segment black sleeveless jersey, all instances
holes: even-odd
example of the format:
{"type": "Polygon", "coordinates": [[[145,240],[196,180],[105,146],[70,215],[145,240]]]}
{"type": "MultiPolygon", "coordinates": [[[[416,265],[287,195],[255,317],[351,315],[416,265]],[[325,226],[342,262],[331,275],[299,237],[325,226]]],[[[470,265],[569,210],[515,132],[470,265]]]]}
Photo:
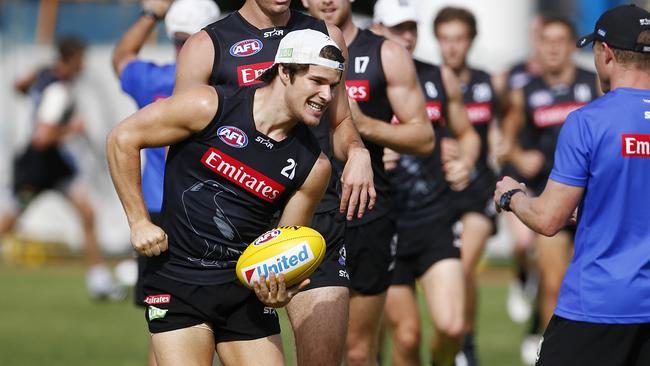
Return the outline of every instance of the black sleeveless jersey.
{"type": "Polygon", "coordinates": [[[493,173],[488,164],[488,137],[490,124],[495,117],[498,109],[496,96],[493,88],[490,75],[483,71],[475,69],[470,69],[470,78],[468,83],[461,83],[461,91],[463,95],[463,100],[469,119],[480,138],[480,154],[476,161],[472,181],[467,189],[471,190],[478,188],[492,187],[496,178],[493,173]]]}
{"type": "MultiPolygon", "coordinates": [[[[291,16],[286,26],[259,29],[247,22],[238,12],[234,12],[222,19],[204,28],[213,41],[215,53],[215,57],[211,76],[209,81],[211,85],[222,85],[238,87],[261,84],[256,78],[266,69],[272,65],[281,39],[291,31],[303,29],[313,29],[328,34],[327,27],[323,21],[291,9],[291,16]]],[[[332,174],[328,188],[321,202],[315,211],[319,213],[338,208],[340,200],[337,191],[337,175],[332,174]]],[[[318,139],[322,150],[331,160],[333,156],[330,137],[330,120],[322,117],[320,125],[311,128],[313,133],[318,139]]],[[[262,141],[266,144],[271,142],[262,141]]]]}
{"type": "Polygon", "coordinates": [[[162,227],[168,235],[169,245],[168,254],[158,260],[157,273],[183,282],[204,285],[225,283],[236,279],[234,268],[241,253],[256,237],[270,228],[273,215],[283,208],[290,196],[301,186],[313,167],[320,153],[318,142],[306,125],[299,123],[292,129],[288,137],[281,141],[275,141],[256,130],[253,118],[253,105],[255,88],[226,89],[216,86],[219,97],[219,108],[214,118],[204,130],[179,143],[171,146],[167,157],[162,212],[162,227]],[[260,138],[272,142],[268,145],[254,143],[260,138]]]}
{"type": "MultiPolygon", "coordinates": [[[[45,91],[51,84],[64,81],[57,77],[52,70],[48,68],[44,68],[37,73],[37,77],[28,90],[28,94],[34,107],[33,110],[33,115],[34,123],[36,123],[36,113],[42,101],[43,95],[45,91]]],[[[64,125],[70,122],[75,110],[75,103],[70,103],[66,108],[59,121],[57,121],[58,125],[64,125]]]]}
{"type": "Polygon", "coordinates": [[[540,75],[534,78],[523,88],[524,96],[526,122],[519,135],[520,144],[524,150],[533,149],[541,151],[545,157],[544,167],[536,179],[541,182],[545,182],[553,166],[555,148],[557,139],[563,123],[570,112],[583,106],[599,96],[596,85],[596,74],[576,67],[576,73],[574,81],[570,85],[548,86],[540,75]]]}
{"type": "MultiPolygon", "coordinates": [[[[449,202],[448,198],[449,187],[446,181],[442,167],[440,152],[440,141],[442,137],[451,135],[443,118],[446,114],[447,97],[442,80],[440,68],[434,65],[414,60],[417,74],[425,98],[426,108],[436,136],[436,143],[432,154],[426,157],[402,155],[398,165],[395,169],[389,172],[391,183],[393,187],[393,204],[397,213],[397,224],[401,227],[417,226],[423,221],[436,217],[444,213],[449,202]]],[[[394,116],[393,123],[399,123],[394,116]]]]}
{"type": "MultiPolygon", "coordinates": [[[[385,77],[381,59],[381,47],[385,39],[367,30],[359,29],[358,33],[348,48],[349,58],[345,84],[349,98],[356,100],[362,112],[370,117],[390,123],[393,114],[386,91],[387,83],[385,77]]],[[[364,143],[370,154],[374,178],[375,189],[377,193],[377,201],[374,209],[366,212],[363,218],[348,222],[348,226],[357,226],[371,221],[387,214],[391,210],[390,185],[388,177],[384,169],[382,160],[383,154],[383,146],[378,145],[364,139],[364,143]]],[[[337,163],[337,167],[340,173],[341,166],[337,163]]]]}
{"type": "Polygon", "coordinates": [[[513,90],[520,89],[526,86],[535,76],[528,71],[526,62],[524,61],[513,65],[508,72],[507,83],[509,90],[513,90]]]}

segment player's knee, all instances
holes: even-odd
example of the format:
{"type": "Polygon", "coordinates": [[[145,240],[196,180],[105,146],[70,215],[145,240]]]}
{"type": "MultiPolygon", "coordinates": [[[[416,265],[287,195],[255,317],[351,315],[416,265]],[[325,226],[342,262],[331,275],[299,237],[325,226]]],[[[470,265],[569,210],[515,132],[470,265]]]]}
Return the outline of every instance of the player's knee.
{"type": "Polygon", "coordinates": [[[403,326],[397,328],[394,333],[393,340],[395,343],[396,347],[406,353],[418,352],[420,340],[421,338],[420,331],[417,327],[407,326],[403,326]]]}
{"type": "Polygon", "coordinates": [[[454,340],[458,340],[462,338],[464,334],[464,324],[463,320],[462,315],[456,315],[458,316],[453,316],[440,322],[436,327],[437,332],[441,335],[447,338],[454,340]]]}

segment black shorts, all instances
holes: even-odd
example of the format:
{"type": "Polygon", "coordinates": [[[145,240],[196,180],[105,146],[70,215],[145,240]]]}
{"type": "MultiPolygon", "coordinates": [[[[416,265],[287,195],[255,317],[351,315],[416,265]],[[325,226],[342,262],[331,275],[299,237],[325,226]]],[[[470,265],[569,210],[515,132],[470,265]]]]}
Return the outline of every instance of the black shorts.
{"type": "Polygon", "coordinates": [[[441,260],[451,258],[460,258],[460,245],[458,236],[453,233],[451,216],[437,219],[414,227],[399,228],[396,236],[397,252],[395,267],[391,283],[393,285],[413,285],[417,279],[423,275],[432,265],[441,260]]]}
{"type": "Polygon", "coordinates": [[[57,145],[40,150],[35,150],[29,146],[23,153],[16,157],[13,163],[13,192],[20,210],[25,209],[34,198],[40,193],[46,190],[53,189],[66,190],[68,185],[74,177],[76,169],[70,159],[66,159],[59,150],[57,145]]]}
{"type": "Polygon", "coordinates": [[[347,266],[350,277],[350,288],[364,295],[375,295],[386,291],[390,283],[394,265],[395,249],[392,243],[392,238],[395,233],[395,222],[390,216],[387,215],[359,226],[347,227],[345,235],[345,248],[347,256],[347,266]]]}
{"type": "Polygon", "coordinates": [[[603,324],[573,321],[554,315],[549,323],[542,340],[538,354],[537,366],[579,366],[583,365],[596,366],[650,366],[650,323],[636,324],[603,324]]]}
{"type": "Polygon", "coordinates": [[[199,324],[206,323],[212,327],[216,343],[229,341],[252,340],[266,337],[280,333],[280,327],[277,313],[274,308],[267,307],[259,301],[253,291],[246,288],[236,280],[225,284],[204,286],[184,283],[149,272],[144,279],[143,288],[148,306],[144,313],[151,333],[157,333],[186,328],[199,324]]]}
{"type": "Polygon", "coordinates": [[[310,283],[305,290],[323,287],[334,286],[340,286],[348,288],[350,285],[349,277],[346,266],[346,255],[344,243],[346,224],[345,214],[339,213],[338,209],[328,212],[314,214],[311,227],[322,234],[327,245],[324,260],[310,277],[310,283]]]}
{"type": "MultiPolygon", "coordinates": [[[[138,306],[146,307],[147,305],[144,301],[145,298],[143,286],[143,279],[146,274],[147,268],[147,264],[152,261],[149,257],[136,253],[137,257],[138,275],[134,288],[134,303],[138,306]]],[[[149,212],[150,217],[153,224],[160,226],[162,217],[160,213],[155,213],[149,212]]]]}
{"type": "Polygon", "coordinates": [[[458,192],[453,192],[453,203],[456,209],[456,217],[459,221],[465,213],[477,213],[482,215],[490,221],[492,225],[492,234],[496,234],[496,216],[497,214],[493,199],[494,190],[494,186],[490,187],[484,187],[479,190],[475,189],[458,192]]]}

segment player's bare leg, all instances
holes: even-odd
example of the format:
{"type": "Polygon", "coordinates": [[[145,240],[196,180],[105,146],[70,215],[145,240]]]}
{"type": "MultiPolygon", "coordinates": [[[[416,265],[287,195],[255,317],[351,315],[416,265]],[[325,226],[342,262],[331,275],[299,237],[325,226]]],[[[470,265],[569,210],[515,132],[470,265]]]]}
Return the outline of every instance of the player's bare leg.
{"type": "Polygon", "coordinates": [[[492,223],[483,215],[475,213],[468,213],[463,216],[462,220],[463,228],[461,236],[461,259],[465,276],[465,288],[466,292],[465,303],[465,334],[469,334],[474,331],[478,292],[477,294],[476,268],[485,248],[485,244],[492,232],[492,223]]]}
{"type": "Polygon", "coordinates": [[[419,353],[419,349],[421,336],[420,321],[415,289],[414,286],[402,285],[391,285],[387,292],[385,309],[387,322],[391,329],[392,349],[392,365],[397,366],[413,365],[416,366],[421,364],[419,353]]]}
{"type": "MultiPolygon", "coordinates": [[[[225,366],[256,366],[261,365],[276,366],[280,366],[284,365],[281,340],[279,334],[254,340],[242,341],[221,342],[217,344],[216,350],[221,362],[225,366]]],[[[178,365],[184,364],[180,362],[178,365]]]]}
{"type": "Polygon", "coordinates": [[[79,215],[82,225],[84,236],[84,262],[88,267],[104,263],[103,262],[102,254],[96,239],[94,210],[90,204],[90,198],[87,192],[83,189],[79,187],[72,187],[67,193],[67,197],[79,215]]]}
{"type": "Polygon", "coordinates": [[[376,295],[362,295],[352,290],[350,301],[350,311],[346,344],[346,364],[352,366],[357,366],[376,365],[377,361],[376,357],[378,350],[378,336],[380,324],[386,296],[386,292],[376,295]]]}
{"type": "Polygon", "coordinates": [[[298,293],[286,307],[292,327],[296,341],[297,359],[298,365],[341,365],[348,322],[349,300],[349,290],[345,287],[328,286],[316,288],[298,293]]]}
{"type": "Polygon", "coordinates": [[[152,335],[152,343],[154,350],[157,363],[160,366],[174,366],[178,365],[191,366],[211,366],[213,361],[214,349],[214,337],[211,328],[205,323],[200,325],[166,332],[158,333],[152,335]]]}
{"type": "Polygon", "coordinates": [[[510,319],[518,323],[524,323],[529,319],[532,312],[532,302],[534,294],[526,294],[525,283],[526,279],[529,275],[529,263],[528,254],[534,246],[536,234],[527,227],[512,213],[506,213],[507,225],[513,239],[514,244],[513,253],[516,277],[510,284],[507,302],[507,308],[510,319]]]}
{"type": "Polygon", "coordinates": [[[540,307],[541,325],[545,329],[553,315],[563,278],[571,257],[570,249],[571,239],[571,235],[566,231],[561,231],[553,237],[547,237],[538,235],[536,243],[537,245],[537,254],[538,266],[540,273],[540,307]]]}
{"type": "Polygon", "coordinates": [[[436,331],[432,341],[432,357],[435,365],[440,366],[451,365],[460,348],[464,331],[464,309],[465,295],[463,269],[460,259],[449,258],[437,262],[427,270],[419,280],[423,288],[428,310],[435,327],[436,331]]]}

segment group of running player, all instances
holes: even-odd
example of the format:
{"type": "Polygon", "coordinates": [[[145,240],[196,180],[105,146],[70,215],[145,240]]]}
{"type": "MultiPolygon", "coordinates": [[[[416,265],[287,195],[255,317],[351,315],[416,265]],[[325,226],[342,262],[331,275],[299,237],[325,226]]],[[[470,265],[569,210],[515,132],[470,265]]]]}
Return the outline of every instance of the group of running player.
{"type": "MultiPolygon", "coordinates": [[[[419,364],[420,332],[415,286],[419,281],[436,333],[431,346],[434,365],[478,365],[473,338],[477,308],[476,269],[488,238],[496,232],[493,194],[498,168],[519,178],[533,194],[540,194],[552,167],[555,142],[566,114],[598,96],[595,74],[577,68],[571,60],[576,36],[571,23],[561,18],[543,18],[535,47],[536,63],[514,69],[506,83],[468,65],[467,56],[478,31],[474,16],[463,8],[447,7],[439,11],[431,27],[440,45],[442,67],[413,59],[420,21],[414,4],[405,0],[377,0],[372,29],[359,29],[352,21],[351,0],[301,0],[309,15],[290,9],[290,0],[247,0],[241,9],[218,20],[219,10],[211,0],[145,0],[142,15],[117,43],[112,64],[124,90],[142,109],[116,126],[107,139],[107,153],[113,181],[128,217],[133,245],[141,256],[136,301],[147,308],[146,317],[153,340],[149,363],[211,365],[215,349],[223,364],[283,364],[276,307],[286,306],[295,338],[299,365],[376,364],[383,314],[392,332],[392,365],[419,364]],[[323,234],[327,243],[326,258],[311,278],[296,288],[287,289],[281,276],[259,281],[252,293],[235,280],[234,263],[247,244],[274,225],[309,225],[323,234]],[[138,59],[138,53],[158,20],[164,20],[177,52],[177,64],[158,65],[138,59]],[[140,170],[140,149],[145,151],[144,169],[140,170]]],[[[541,323],[549,322],[569,256],[571,227],[552,237],[535,236],[512,220],[518,243],[535,242],[540,275],[541,323]]]]}

